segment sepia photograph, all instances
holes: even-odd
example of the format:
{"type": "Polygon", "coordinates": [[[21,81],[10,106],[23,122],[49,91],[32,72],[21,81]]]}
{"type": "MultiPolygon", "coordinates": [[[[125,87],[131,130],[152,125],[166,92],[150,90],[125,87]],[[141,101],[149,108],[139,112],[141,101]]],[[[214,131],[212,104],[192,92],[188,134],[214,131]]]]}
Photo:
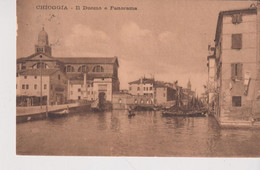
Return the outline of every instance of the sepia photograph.
{"type": "Polygon", "coordinates": [[[260,1],[230,1],[128,0],[16,0],[16,89],[15,144],[17,156],[57,156],[155,157],[253,158],[260,158],[260,1]]]}

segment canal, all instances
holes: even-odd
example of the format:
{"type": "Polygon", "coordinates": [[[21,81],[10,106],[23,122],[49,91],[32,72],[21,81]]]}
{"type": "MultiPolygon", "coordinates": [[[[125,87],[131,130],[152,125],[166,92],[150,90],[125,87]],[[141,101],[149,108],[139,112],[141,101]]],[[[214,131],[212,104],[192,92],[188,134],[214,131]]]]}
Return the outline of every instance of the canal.
{"type": "Polygon", "coordinates": [[[17,154],[22,155],[68,155],[91,156],[171,156],[180,157],[184,156],[201,157],[260,157],[260,130],[244,129],[220,129],[217,124],[214,118],[210,117],[193,118],[171,117],[162,117],[160,112],[149,111],[141,112],[137,112],[135,117],[129,118],[126,111],[117,111],[101,113],[82,113],[63,118],[43,120],[17,124],[16,129],[16,144],[17,154]]]}

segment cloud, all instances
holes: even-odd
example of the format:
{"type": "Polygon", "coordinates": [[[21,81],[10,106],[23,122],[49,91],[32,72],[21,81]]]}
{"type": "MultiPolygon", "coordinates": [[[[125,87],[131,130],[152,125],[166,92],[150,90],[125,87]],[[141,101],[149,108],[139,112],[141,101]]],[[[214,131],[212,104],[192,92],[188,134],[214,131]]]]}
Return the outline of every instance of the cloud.
{"type": "Polygon", "coordinates": [[[104,31],[98,30],[94,30],[91,28],[85,25],[80,24],[74,25],[71,30],[71,32],[64,40],[64,47],[70,50],[67,52],[74,56],[93,56],[98,55],[96,56],[103,55],[107,55],[109,52],[111,48],[110,43],[111,39],[104,31]]]}
{"type": "Polygon", "coordinates": [[[154,39],[153,36],[152,31],[151,31],[147,29],[141,29],[137,24],[133,22],[130,22],[122,26],[122,28],[120,32],[120,37],[122,42],[128,45],[134,45],[142,43],[143,44],[147,43],[154,39]]]}

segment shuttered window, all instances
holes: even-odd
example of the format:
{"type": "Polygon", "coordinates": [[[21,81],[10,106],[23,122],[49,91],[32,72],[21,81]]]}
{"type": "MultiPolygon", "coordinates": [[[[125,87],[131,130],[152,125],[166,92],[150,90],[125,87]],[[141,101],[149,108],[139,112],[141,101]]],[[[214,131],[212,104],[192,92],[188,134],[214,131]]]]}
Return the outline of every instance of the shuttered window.
{"type": "Polygon", "coordinates": [[[232,34],[232,49],[241,49],[242,47],[242,34],[232,34]]]}
{"type": "Polygon", "coordinates": [[[232,63],[231,66],[231,79],[242,79],[243,64],[241,63],[232,63]]]}

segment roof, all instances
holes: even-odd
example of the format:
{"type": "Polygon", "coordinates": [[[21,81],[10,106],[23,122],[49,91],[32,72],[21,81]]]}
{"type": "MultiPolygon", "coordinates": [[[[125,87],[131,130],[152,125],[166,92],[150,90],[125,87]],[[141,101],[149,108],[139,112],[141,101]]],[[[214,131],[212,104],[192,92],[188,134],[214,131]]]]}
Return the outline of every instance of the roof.
{"type": "Polygon", "coordinates": [[[91,64],[112,64],[116,63],[119,66],[117,57],[75,57],[65,58],[61,58],[57,57],[56,59],[64,63],[65,64],[84,64],[82,63],[91,64]]]}
{"type": "Polygon", "coordinates": [[[130,82],[127,84],[141,84],[141,80],[142,80],[142,84],[147,84],[156,82],[153,80],[155,79],[142,78],[143,79],[139,79],[135,81],[130,82]]]}
{"type": "Polygon", "coordinates": [[[257,8],[255,7],[251,7],[253,8],[240,9],[234,10],[222,11],[219,13],[217,25],[215,37],[215,44],[218,44],[221,32],[222,32],[222,24],[223,16],[226,15],[226,16],[230,15],[230,16],[234,14],[256,14],[257,12],[257,8]]]}
{"type": "Polygon", "coordinates": [[[156,88],[161,88],[159,87],[165,88],[169,88],[176,89],[176,87],[171,83],[169,83],[161,81],[156,81],[154,85],[156,88]]]}
{"type": "Polygon", "coordinates": [[[60,70],[58,69],[42,69],[42,72],[41,69],[28,69],[26,70],[22,70],[17,73],[20,75],[44,75],[42,76],[54,74],[56,72],[60,70]]]}
{"type": "Polygon", "coordinates": [[[35,53],[27,57],[22,58],[18,58],[17,61],[17,63],[24,62],[30,60],[34,57],[41,54],[46,56],[50,58],[50,60],[57,60],[57,58],[55,58],[45,53],[39,52],[37,53],[35,53]]]}

